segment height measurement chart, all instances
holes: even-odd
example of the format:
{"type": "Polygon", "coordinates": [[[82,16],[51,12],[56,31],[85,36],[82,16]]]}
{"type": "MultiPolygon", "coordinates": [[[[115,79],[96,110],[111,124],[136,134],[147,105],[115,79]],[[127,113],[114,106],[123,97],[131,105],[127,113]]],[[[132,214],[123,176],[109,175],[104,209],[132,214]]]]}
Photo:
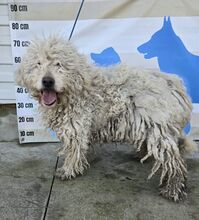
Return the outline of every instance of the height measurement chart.
{"type": "MultiPolygon", "coordinates": [[[[46,36],[57,33],[63,36],[68,39],[72,29],[81,1],[76,1],[72,3],[69,2],[65,3],[61,2],[55,3],[27,3],[15,1],[11,1],[9,5],[10,27],[11,38],[12,54],[13,58],[14,70],[16,71],[22,60],[22,58],[30,44],[32,39],[36,37],[42,38],[42,36],[46,36]],[[60,13],[66,15],[66,17],[60,17],[60,13]]],[[[17,113],[18,127],[19,139],[20,143],[37,142],[57,142],[58,140],[55,133],[49,129],[45,129],[42,123],[42,119],[37,110],[38,108],[38,103],[33,99],[29,95],[26,88],[16,86],[16,103],[17,113]]]]}

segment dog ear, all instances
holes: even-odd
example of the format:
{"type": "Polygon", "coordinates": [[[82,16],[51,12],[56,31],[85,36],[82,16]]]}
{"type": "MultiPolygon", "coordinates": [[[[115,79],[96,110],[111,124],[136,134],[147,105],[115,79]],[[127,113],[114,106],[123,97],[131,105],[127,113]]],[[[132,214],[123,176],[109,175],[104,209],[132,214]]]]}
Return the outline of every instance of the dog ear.
{"type": "Polygon", "coordinates": [[[163,26],[162,29],[163,27],[165,31],[166,30],[174,33],[174,32],[171,21],[170,16],[166,17],[165,15],[164,18],[163,26]]]}
{"type": "Polygon", "coordinates": [[[170,16],[168,16],[167,23],[167,28],[170,32],[175,34],[175,32],[172,25],[171,21],[170,16]]]}
{"type": "Polygon", "coordinates": [[[165,15],[164,17],[163,28],[165,26],[167,22],[166,17],[165,15]]]}
{"type": "Polygon", "coordinates": [[[168,16],[167,23],[167,27],[168,25],[171,29],[172,27],[170,16],[168,16]]]}

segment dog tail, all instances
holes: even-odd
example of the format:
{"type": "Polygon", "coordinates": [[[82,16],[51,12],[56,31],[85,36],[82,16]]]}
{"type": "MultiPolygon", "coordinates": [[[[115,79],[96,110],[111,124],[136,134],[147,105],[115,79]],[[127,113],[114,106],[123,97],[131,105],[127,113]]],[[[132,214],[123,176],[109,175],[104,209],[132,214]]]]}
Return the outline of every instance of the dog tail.
{"type": "Polygon", "coordinates": [[[186,137],[181,137],[178,139],[178,143],[179,147],[181,153],[186,154],[191,154],[199,150],[198,149],[196,142],[191,139],[192,138],[186,137]]]}

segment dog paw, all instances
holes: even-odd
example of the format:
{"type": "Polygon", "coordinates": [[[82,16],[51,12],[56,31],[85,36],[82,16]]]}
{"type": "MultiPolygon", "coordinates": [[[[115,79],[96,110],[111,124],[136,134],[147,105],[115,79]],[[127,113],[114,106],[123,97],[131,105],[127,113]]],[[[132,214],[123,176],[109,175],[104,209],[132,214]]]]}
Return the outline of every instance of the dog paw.
{"type": "Polygon", "coordinates": [[[56,177],[60,178],[62,180],[69,180],[76,177],[76,175],[74,171],[75,170],[73,170],[69,168],[61,167],[62,168],[58,168],[56,172],[56,177]]]}
{"type": "Polygon", "coordinates": [[[161,195],[166,198],[170,200],[173,200],[174,202],[178,202],[186,199],[187,198],[187,194],[185,189],[184,187],[178,188],[171,188],[167,186],[167,187],[162,188],[160,192],[160,196],[161,195]]]}

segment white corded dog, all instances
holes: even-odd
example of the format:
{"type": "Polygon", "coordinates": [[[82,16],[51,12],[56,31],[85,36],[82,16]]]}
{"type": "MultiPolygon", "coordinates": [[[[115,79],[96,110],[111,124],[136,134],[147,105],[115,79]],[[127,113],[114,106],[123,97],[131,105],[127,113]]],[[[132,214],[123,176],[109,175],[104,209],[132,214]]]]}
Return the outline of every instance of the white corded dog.
{"type": "Polygon", "coordinates": [[[79,174],[83,174],[84,170],[89,166],[87,159],[87,152],[90,145],[99,142],[128,142],[132,147],[138,151],[145,149],[147,153],[141,160],[141,162],[145,161],[148,157],[153,157],[155,161],[149,176],[150,179],[160,168],[161,172],[160,181],[161,193],[165,197],[178,201],[186,196],[186,179],[187,169],[185,161],[183,158],[183,152],[191,149],[193,143],[189,142],[183,134],[183,129],[190,119],[190,115],[192,108],[191,101],[187,95],[181,79],[174,75],[169,75],[153,71],[139,70],[123,65],[119,65],[108,68],[101,68],[94,66],[88,64],[84,56],[80,55],[74,47],[69,42],[57,37],[50,37],[50,38],[32,43],[24,57],[17,74],[16,80],[19,85],[26,87],[31,95],[41,104],[40,109],[45,126],[53,129],[59,138],[64,144],[60,154],[65,156],[65,160],[63,166],[57,170],[57,175],[62,179],[69,179],[79,174]]]}

